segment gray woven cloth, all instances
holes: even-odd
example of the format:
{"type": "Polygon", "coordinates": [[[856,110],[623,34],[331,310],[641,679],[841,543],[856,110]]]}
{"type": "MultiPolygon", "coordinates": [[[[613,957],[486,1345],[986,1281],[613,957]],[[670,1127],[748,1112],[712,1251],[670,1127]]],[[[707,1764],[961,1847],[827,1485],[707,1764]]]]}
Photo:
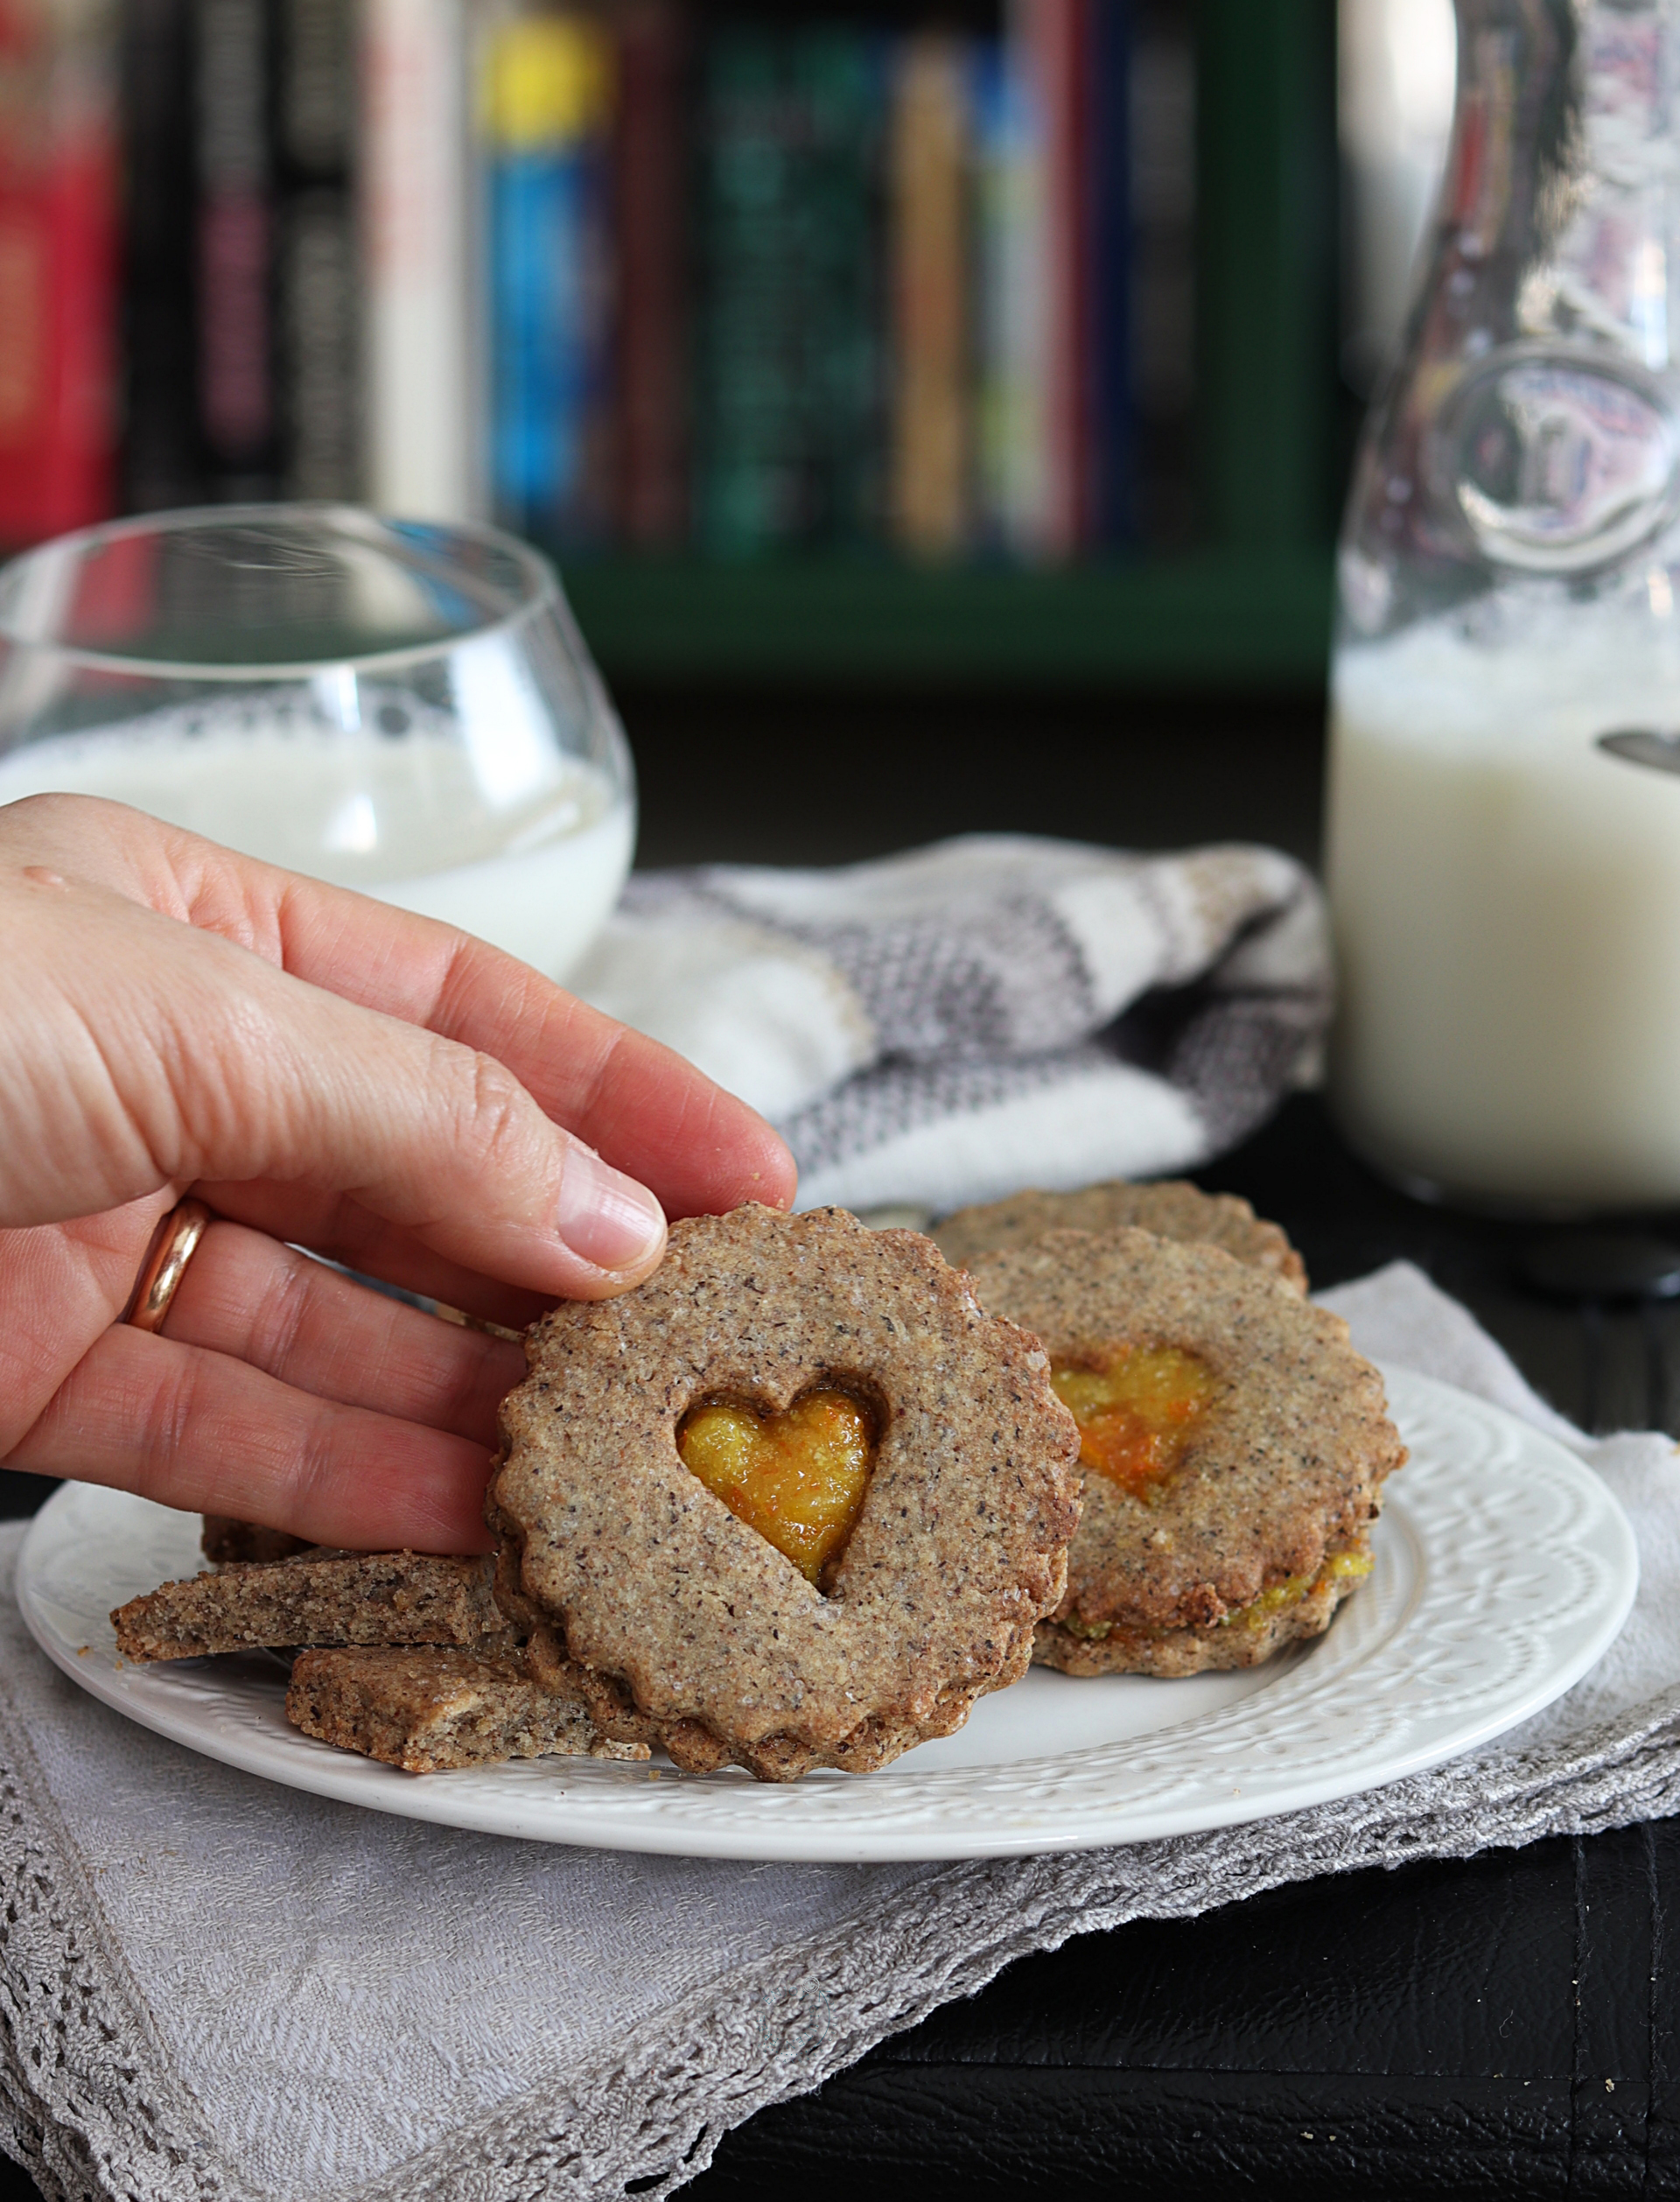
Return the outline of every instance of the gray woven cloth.
{"type": "Polygon", "coordinates": [[[1023,1182],[1023,1158],[1056,1186],[1187,1169],[1239,1140],[1313,1069],[1331,1002],[1327,935],[1318,887],[1294,860],[1271,849],[1230,844],[1152,857],[1032,837],[975,836],[866,864],[824,871],[721,866],[638,876],[572,985],[597,1006],[672,1046],[778,1123],[801,1165],[801,1206],[919,1203],[943,1210],[1011,1192],[1023,1182]]]}
{"type": "MultiPolygon", "coordinates": [[[[368,1813],[270,1785],[163,1742],[86,1696],[38,1654],[5,1601],[0,1722],[0,2134],[49,2194],[168,2202],[514,2202],[668,2192],[705,2164],[720,2134],[767,2102],[804,2091],[948,1999],[974,1992],[1014,1957],[1136,1918],[1187,1916],[1290,1880],[1621,1825],[1680,1808],[1680,1467],[1668,1439],[1633,1435],[1582,1448],[1622,1499],[1642,1542],[1642,1588],[1628,1630],[1595,1672],[1545,1715],[1473,1757],[1375,1792],[1264,1823],[1098,1852],[950,1866],[767,1866],[611,1855],[482,1837],[368,1813]]],[[[1464,1385],[1570,1437],[1466,1312],[1400,1266],[1334,1295],[1363,1349],[1464,1385]]],[[[19,1533],[0,1532],[8,1566],[19,1533]]]]}

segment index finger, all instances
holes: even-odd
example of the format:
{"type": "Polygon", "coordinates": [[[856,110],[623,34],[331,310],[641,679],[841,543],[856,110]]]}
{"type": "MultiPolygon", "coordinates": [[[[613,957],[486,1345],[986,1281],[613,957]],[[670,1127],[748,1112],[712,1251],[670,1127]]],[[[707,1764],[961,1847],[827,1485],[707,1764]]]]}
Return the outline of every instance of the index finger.
{"type": "Polygon", "coordinates": [[[123,890],[160,911],[234,940],[291,974],[326,991],[497,1058],[550,1116],[657,1195],[669,1217],[721,1211],[751,1200],[786,1207],[793,1198],[797,1173],[783,1141],[756,1112],[671,1050],[583,1004],[530,966],[455,928],[240,855],[123,807],[79,797],[44,797],[31,806],[38,840],[60,819],[71,867],[86,868],[81,838],[94,813],[130,880],[123,890]]]}
{"type": "Polygon", "coordinates": [[[593,1010],[529,967],[468,934],[289,875],[274,912],[285,967],[319,985],[495,1057],[511,1070],[545,1112],[658,1195],[669,1216],[718,1212],[751,1199],[781,1207],[791,1201],[796,1175],[784,1144],[754,1110],[714,1083],[676,1052],[593,1010]]]}

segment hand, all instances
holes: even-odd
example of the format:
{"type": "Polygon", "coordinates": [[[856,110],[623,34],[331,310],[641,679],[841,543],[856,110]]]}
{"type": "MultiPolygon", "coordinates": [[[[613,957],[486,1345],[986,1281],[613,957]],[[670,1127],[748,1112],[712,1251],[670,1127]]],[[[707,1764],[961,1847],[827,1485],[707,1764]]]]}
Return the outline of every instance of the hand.
{"type": "Polygon", "coordinates": [[[556,1299],[605,1297],[640,1282],[662,1253],[665,1217],[792,1198],[792,1160],[763,1120],[669,1051],[594,1013],[517,961],[454,929],[248,859],[113,803],[51,796],[0,808],[0,1463],[118,1485],[180,1508],[238,1515],[332,1546],[466,1552],[487,1544],[480,1511],[499,1399],[524,1372],[521,1349],[390,1301],[288,1249],[284,1240],[501,1324],[522,1327],[556,1299]],[[190,1189],[217,1210],[157,1336],[118,1322],[158,1220],[190,1189]]]}

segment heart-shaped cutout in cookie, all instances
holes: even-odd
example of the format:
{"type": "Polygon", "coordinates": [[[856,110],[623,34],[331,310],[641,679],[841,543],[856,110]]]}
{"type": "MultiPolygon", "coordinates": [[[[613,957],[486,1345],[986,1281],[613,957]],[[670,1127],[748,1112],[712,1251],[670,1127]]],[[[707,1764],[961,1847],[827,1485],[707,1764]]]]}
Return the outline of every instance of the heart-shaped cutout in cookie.
{"type": "Polygon", "coordinates": [[[1157,1496],[1181,1460],[1194,1430],[1214,1393],[1213,1372],[1195,1356],[1176,1347],[1139,1348],[1121,1345],[1075,1360],[1053,1364],[1053,1387],[1073,1415],[1081,1433],[1080,1465],[1101,1473],[1138,1498],[1157,1496]]]}
{"type": "Polygon", "coordinates": [[[861,1511],[877,1448],[875,1419],[863,1401],[837,1387],[822,1386],[805,1393],[780,1413],[767,1413],[751,1403],[726,1399],[704,1402],[690,1411],[677,1430],[677,1450],[689,1469],[739,1518],[760,1533],[816,1585],[843,1550],[861,1511]]]}

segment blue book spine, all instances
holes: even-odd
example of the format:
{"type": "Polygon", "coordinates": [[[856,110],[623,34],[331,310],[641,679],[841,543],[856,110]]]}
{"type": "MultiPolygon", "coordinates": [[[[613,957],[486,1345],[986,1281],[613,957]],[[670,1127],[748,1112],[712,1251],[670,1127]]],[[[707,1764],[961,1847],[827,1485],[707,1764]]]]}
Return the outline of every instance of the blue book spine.
{"type": "Polygon", "coordinates": [[[1041,413],[1043,263],[1039,248],[1040,153],[1034,103],[1030,100],[1014,39],[983,44],[976,55],[973,81],[976,311],[976,519],[981,546],[1015,553],[1029,548],[1043,498],[1041,413]]]}
{"type": "Polygon", "coordinates": [[[590,298],[597,185],[589,152],[540,150],[507,153],[493,162],[489,181],[494,378],[494,479],[497,507],[515,526],[570,533],[586,522],[591,424],[599,397],[599,350],[591,322],[590,298]]]}
{"type": "Polygon", "coordinates": [[[610,478],[607,427],[609,312],[607,194],[614,87],[612,49],[600,25],[582,13],[542,11],[514,18],[494,34],[486,68],[485,187],[488,223],[493,491],[498,514],[508,524],[561,545],[600,533],[607,514],[610,478]]]}

